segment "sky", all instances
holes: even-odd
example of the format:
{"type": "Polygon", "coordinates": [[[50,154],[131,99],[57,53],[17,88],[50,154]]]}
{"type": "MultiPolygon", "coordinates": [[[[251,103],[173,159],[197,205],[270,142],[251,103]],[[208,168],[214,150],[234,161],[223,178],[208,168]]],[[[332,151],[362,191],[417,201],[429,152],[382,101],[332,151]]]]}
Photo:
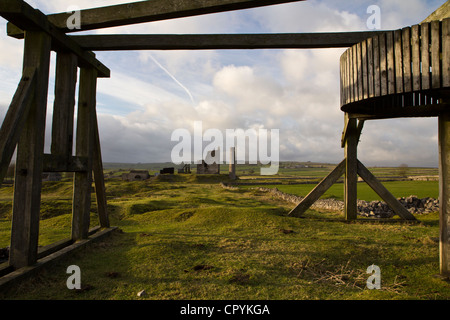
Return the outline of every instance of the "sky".
{"type": "MultiPolygon", "coordinates": [[[[97,58],[111,70],[111,78],[98,79],[97,108],[103,162],[147,163],[171,161],[171,151],[179,142],[171,140],[172,132],[181,128],[193,133],[194,124],[201,121],[203,130],[216,129],[224,132],[228,129],[279,130],[279,153],[281,161],[305,161],[339,163],[344,157],[344,151],[341,147],[341,136],[344,124],[344,113],[340,110],[339,57],[346,49],[326,49],[300,50],[289,49],[285,50],[229,50],[96,52],[97,58]]],[[[419,23],[446,1],[443,0],[308,0],[259,8],[90,31],[80,34],[135,34],[240,33],[279,33],[368,31],[367,22],[371,15],[366,8],[376,4],[381,10],[381,29],[397,29],[419,23]]],[[[360,141],[357,158],[368,166],[397,166],[404,164],[411,166],[438,167],[437,118],[415,118],[366,121],[360,141]]],[[[23,41],[6,36],[6,20],[0,18],[0,122],[2,122],[21,77],[23,41]]],[[[67,11],[70,6],[77,6],[82,9],[131,2],[126,0],[27,0],[29,4],[47,14],[67,11]]],[[[45,152],[49,152],[50,146],[55,57],[53,52],[48,99],[45,152]]]]}

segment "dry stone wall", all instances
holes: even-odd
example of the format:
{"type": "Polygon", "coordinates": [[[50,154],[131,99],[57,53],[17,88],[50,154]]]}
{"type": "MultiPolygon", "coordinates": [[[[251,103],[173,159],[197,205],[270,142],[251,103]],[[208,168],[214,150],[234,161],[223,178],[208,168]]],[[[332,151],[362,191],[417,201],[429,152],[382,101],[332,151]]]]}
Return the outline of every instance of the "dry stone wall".
{"type": "MultiPolygon", "coordinates": [[[[421,214],[439,211],[439,200],[428,197],[421,199],[414,195],[406,197],[398,198],[401,204],[410,212],[414,214],[421,214]]],[[[384,201],[370,201],[358,200],[357,206],[358,208],[358,214],[365,217],[390,218],[394,216],[395,214],[389,206],[384,201]]],[[[331,199],[320,199],[313,204],[311,208],[314,209],[331,211],[344,212],[344,202],[342,201],[330,198],[331,199]]],[[[305,198],[302,197],[285,193],[275,188],[270,188],[256,187],[251,189],[269,193],[275,197],[294,204],[297,204],[305,198]]],[[[222,183],[222,187],[232,189],[237,189],[237,187],[229,186],[222,183]]]]}

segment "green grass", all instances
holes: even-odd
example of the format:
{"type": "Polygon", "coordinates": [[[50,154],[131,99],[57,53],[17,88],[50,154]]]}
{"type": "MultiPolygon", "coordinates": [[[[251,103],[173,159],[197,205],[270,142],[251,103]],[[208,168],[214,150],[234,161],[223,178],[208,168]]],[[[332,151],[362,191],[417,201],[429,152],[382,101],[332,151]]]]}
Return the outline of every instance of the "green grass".
{"type": "MultiPolygon", "coordinates": [[[[439,195],[439,181],[387,181],[382,184],[396,197],[406,197],[411,195],[415,195],[420,198],[431,197],[437,199],[439,195]]],[[[277,185],[259,185],[259,186],[267,188],[276,188],[281,191],[287,193],[299,196],[306,196],[317,184],[294,184],[290,185],[286,184],[279,184],[277,185]]],[[[360,182],[358,185],[358,199],[369,201],[378,200],[382,200],[365,182],[360,182]]],[[[343,200],[344,196],[344,188],[343,184],[334,184],[321,198],[334,198],[338,200],[343,200]]],[[[251,186],[241,186],[241,188],[247,188],[257,187],[258,185],[251,186]]]]}
{"type": "MultiPolygon", "coordinates": [[[[122,230],[109,238],[61,260],[31,280],[0,294],[0,299],[104,299],[125,300],[138,299],[136,293],[144,289],[147,293],[146,299],[226,299],[267,299],[285,300],[310,299],[450,299],[450,285],[434,276],[439,273],[439,246],[437,241],[439,225],[438,213],[417,216],[419,224],[364,222],[345,223],[338,214],[331,212],[308,211],[303,219],[285,216],[293,205],[271,199],[266,193],[247,189],[230,190],[221,188],[218,182],[226,177],[191,175],[174,179],[165,176],[153,181],[129,183],[109,180],[106,185],[111,223],[122,230]],[[81,268],[83,291],[68,290],[66,268],[73,263],[81,268]],[[374,263],[381,268],[382,290],[368,290],[365,286],[368,275],[365,270],[374,263]]],[[[45,186],[43,196],[44,210],[41,222],[40,245],[47,245],[70,234],[70,214],[59,214],[54,207],[66,208],[70,202],[70,182],[45,186]]],[[[8,245],[11,220],[4,212],[0,217],[0,247],[8,245]]],[[[8,188],[1,188],[0,203],[4,204],[12,194],[8,188]]],[[[92,225],[98,224],[93,198],[92,225]]]]}

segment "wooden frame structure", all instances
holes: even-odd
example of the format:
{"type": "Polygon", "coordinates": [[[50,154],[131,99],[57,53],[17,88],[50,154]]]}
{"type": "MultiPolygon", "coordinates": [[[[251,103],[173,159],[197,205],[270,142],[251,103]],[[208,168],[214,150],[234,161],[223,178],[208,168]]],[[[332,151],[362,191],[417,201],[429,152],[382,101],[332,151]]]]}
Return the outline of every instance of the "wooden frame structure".
{"type": "MultiPolygon", "coordinates": [[[[359,57],[368,47],[370,40],[391,38],[384,32],[318,33],[310,34],[172,35],[119,35],[69,36],[70,32],[170,19],[299,1],[303,0],[170,0],[153,0],[86,10],[81,11],[81,29],[69,30],[66,24],[69,14],[63,13],[46,16],[22,0],[1,0],[0,15],[8,20],[8,35],[25,41],[23,75],[0,130],[0,184],[4,178],[16,146],[17,153],[10,255],[9,264],[0,268],[1,284],[9,280],[10,275],[40,264],[45,259],[50,260],[56,254],[69,251],[115,229],[110,227],[107,210],[100,143],[96,112],[96,92],[97,78],[110,76],[110,70],[96,59],[92,50],[182,50],[225,49],[318,48],[350,48],[341,60],[341,86],[342,108],[345,113],[345,127],[342,141],[346,157],[344,161],[307,196],[290,214],[295,215],[305,210],[332,184],[345,173],[345,219],[356,219],[356,178],[358,174],[382,196],[400,216],[406,219],[414,219],[357,159],[358,140],[365,120],[393,116],[390,112],[386,112],[399,97],[371,101],[362,87],[357,87],[363,76],[375,74],[369,60],[360,67],[359,60],[346,60],[346,57],[359,57]],[[71,238],[38,252],[39,215],[41,194],[41,176],[43,171],[74,172],[74,184],[71,238]],[[44,133],[49,73],[50,53],[53,49],[57,54],[55,95],[52,130],[51,154],[44,154],[44,133]],[[94,179],[100,226],[89,231],[92,180],[94,179]],[[74,122],[75,93],[79,69],[79,89],[77,123],[74,122]],[[369,110],[378,112],[367,112],[367,102],[373,103],[369,110]],[[348,81],[351,75],[357,75],[352,80],[353,88],[348,81]],[[362,91],[362,101],[354,99],[362,91]],[[74,124],[77,130],[75,141],[73,136],[74,124]],[[379,111],[379,101],[385,108],[379,111]],[[72,155],[73,143],[77,151],[72,155]]],[[[438,106],[432,105],[433,115],[439,115],[440,122],[441,180],[441,223],[448,227],[450,166],[448,152],[450,140],[448,106],[440,102],[438,106]]],[[[399,32],[393,32],[392,46],[388,41],[387,53],[392,54],[399,32]]],[[[441,252],[441,265],[450,265],[450,259],[446,249],[441,252]]],[[[447,64],[450,51],[442,50],[443,59],[447,64]]],[[[383,63],[391,75],[394,65],[383,63]]],[[[444,267],[441,273],[448,274],[449,267],[444,267]]],[[[441,35],[447,34],[443,23],[441,35]]],[[[385,83],[390,86],[390,78],[385,83]]],[[[394,116],[406,116],[402,113],[394,116]]]]}

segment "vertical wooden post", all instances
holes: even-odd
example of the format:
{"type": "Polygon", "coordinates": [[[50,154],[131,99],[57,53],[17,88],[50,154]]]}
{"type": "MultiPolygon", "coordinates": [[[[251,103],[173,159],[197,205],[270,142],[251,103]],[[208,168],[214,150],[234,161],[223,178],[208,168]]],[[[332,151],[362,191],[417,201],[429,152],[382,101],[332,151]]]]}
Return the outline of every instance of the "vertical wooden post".
{"type": "Polygon", "coordinates": [[[13,217],[12,222],[10,255],[9,264],[16,269],[34,264],[37,260],[38,239],[39,231],[39,220],[41,193],[43,157],[45,134],[45,127],[51,44],[51,38],[43,32],[30,31],[26,33],[24,53],[24,70],[29,67],[36,68],[35,91],[27,118],[18,142],[14,191],[13,217]]]}
{"type": "Polygon", "coordinates": [[[345,115],[346,127],[347,133],[344,147],[345,149],[345,162],[346,160],[345,169],[344,192],[345,220],[355,220],[357,217],[357,146],[358,142],[357,135],[357,119],[351,118],[347,112],[345,115]]]}
{"type": "Polygon", "coordinates": [[[93,164],[93,171],[97,204],[99,219],[100,226],[103,228],[109,228],[110,226],[109,218],[107,210],[106,192],[105,188],[103,167],[100,142],[98,130],[98,120],[97,122],[96,112],[93,113],[94,121],[94,141],[93,164]]]}
{"type": "Polygon", "coordinates": [[[57,53],[55,88],[55,96],[53,116],[51,153],[54,155],[64,156],[67,162],[72,154],[73,142],[74,113],[76,85],[77,79],[77,58],[73,53],[57,53]]]}
{"type": "Polygon", "coordinates": [[[86,172],[76,172],[74,176],[74,182],[72,220],[72,239],[76,241],[87,238],[89,229],[90,219],[91,196],[92,184],[92,169],[94,145],[94,120],[96,101],[97,70],[91,68],[81,68],[80,75],[78,111],[76,141],[76,156],[88,158],[86,172]]]}
{"type": "Polygon", "coordinates": [[[440,115],[438,119],[439,143],[439,193],[440,215],[440,272],[443,277],[450,277],[450,196],[450,112],[447,112],[440,115]]]}

